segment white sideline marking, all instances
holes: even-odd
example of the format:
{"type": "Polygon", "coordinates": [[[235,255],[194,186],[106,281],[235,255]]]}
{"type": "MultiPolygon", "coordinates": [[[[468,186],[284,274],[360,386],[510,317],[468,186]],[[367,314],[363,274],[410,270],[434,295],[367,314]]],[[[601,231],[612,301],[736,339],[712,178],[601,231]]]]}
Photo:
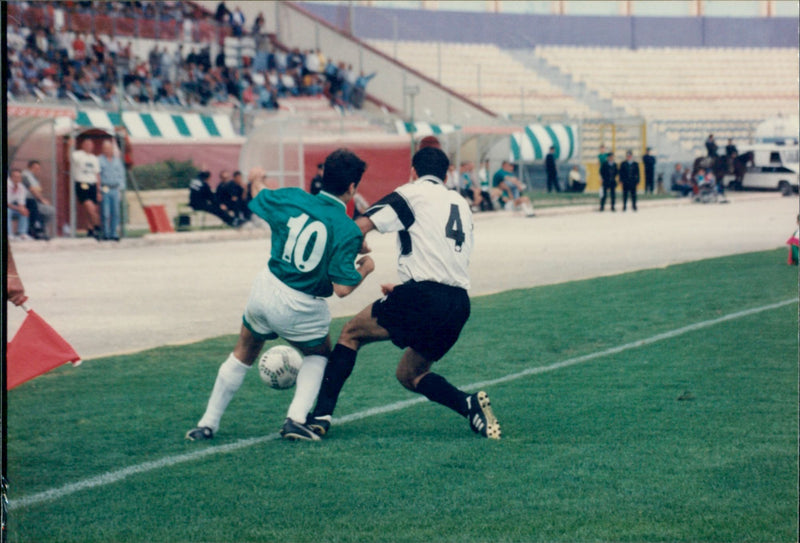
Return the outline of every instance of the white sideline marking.
{"type": "MultiPolygon", "coordinates": [[[[79,491],[90,489],[124,480],[130,476],[195,460],[218,454],[231,452],[280,438],[279,432],[264,436],[239,440],[229,444],[214,446],[188,453],[170,456],[157,460],[138,464],[73,483],[9,501],[9,511],[61,498],[79,491]]],[[[728,321],[779,308],[797,302],[797,297],[776,303],[728,314],[718,318],[700,322],[636,341],[593,353],[572,358],[546,366],[531,368],[499,378],[466,385],[463,389],[470,390],[512,381],[523,377],[552,371],[672,338],[728,321]]],[[[429,400],[423,397],[411,399],[369,409],[334,419],[335,424],[343,424],[382,414],[400,410],[429,400]]]]}

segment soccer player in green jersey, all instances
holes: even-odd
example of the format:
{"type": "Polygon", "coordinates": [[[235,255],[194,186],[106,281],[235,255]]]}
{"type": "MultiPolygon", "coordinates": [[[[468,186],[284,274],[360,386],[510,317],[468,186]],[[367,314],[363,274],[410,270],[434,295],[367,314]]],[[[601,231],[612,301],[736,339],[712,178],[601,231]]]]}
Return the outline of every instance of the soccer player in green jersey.
{"type": "Polygon", "coordinates": [[[188,440],[205,440],[213,438],[225,409],[242,383],[247,372],[259,355],[266,340],[282,337],[303,353],[304,358],[297,377],[297,387],[281,432],[284,439],[319,440],[319,436],[304,424],[317,396],[331,349],[329,334],[331,315],[325,299],[334,293],[341,298],[350,294],[375,267],[370,256],[357,257],[362,248],[363,236],[359,228],[346,213],[346,203],[353,198],[367,164],[349,150],[339,149],[326,157],[321,191],[314,196],[299,188],[269,189],[260,182],[253,187],[255,194],[249,206],[254,213],[268,222],[271,230],[271,252],[267,267],[255,279],[244,313],[239,339],[233,351],[220,367],[206,410],[196,427],[185,434],[188,440]]]}

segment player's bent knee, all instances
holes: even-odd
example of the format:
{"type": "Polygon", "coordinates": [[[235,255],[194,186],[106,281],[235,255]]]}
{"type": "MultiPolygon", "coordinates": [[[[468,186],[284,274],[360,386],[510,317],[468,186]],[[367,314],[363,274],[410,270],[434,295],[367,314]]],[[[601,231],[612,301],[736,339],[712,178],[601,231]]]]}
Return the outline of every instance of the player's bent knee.
{"type": "Polygon", "coordinates": [[[409,368],[405,367],[402,364],[397,367],[396,372],[396,377],[397,379],[403,387],[410,391],[415,391],[415,378],[416,376],[409,368]]]}

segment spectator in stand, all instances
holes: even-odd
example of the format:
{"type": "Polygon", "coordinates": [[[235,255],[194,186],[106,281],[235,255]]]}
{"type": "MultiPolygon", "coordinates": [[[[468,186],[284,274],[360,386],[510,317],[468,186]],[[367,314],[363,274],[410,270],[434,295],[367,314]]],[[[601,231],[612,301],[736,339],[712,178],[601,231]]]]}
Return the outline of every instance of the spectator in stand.
{"type": "Polygon", "coordinates": [[[27,240],[32,238],[28,235],[29,225],[29,212],[26,206],[27,191],[22,182],[22,172],[18,167],[11,170],[10,175],[7,181],[7,207],[8,211],[7,220],[7,226],[10,239],[15,240],[27,240]],[[16,222],[16,230],[14,227],[16,222]]]}
{"type": "Polygon", "coordinates": [[[26,189],[28,194],[26,202],[26,206],[29,211],[29,234],[36,239],[48,239],[48,224],[51,224],[55,215],[55,209],[48,199],[44,197],[40,182],[41,170],[41,163],[37,160],[31,160],[27,163],[27,167],[22,173],[22,182],[26,189]]]}
{"type": "Polygon", "coordinates": [[[633,160],[632,151],[628,150],[626,153],[626,160],[619,166],[619,179],[623,189],[623,211],[627,211],[627,206],[628,196],[630,195],[631,202],[633,211],[637,211],[636,193],[640,178],[639,164],[633,160]]]}
{"type": "Polygon", "coordinates": [[[100,190],[100,166],[98,158],[92,151],[94,142],[86,136],[79,144],[79,149],[74,151],[71,156],[71,175],[73,180],[76,198],[86,213],[89,221],[87,235],[92,236],[99,240],[102,234],[100,215],[98,209],[98,202],[102,201],[102,194],[100,190]]]}
{"type": "Polygon", "coordinates": [[[332,107],[344,108],[343,95],[344,73],[344,64],[335,65],[332,60],[328,59],[324,73],[327,81],[326,85],[328,98],[332,107]]]}
{"type": "Polygon", "coordinates": [[[165,81],[161,87],[156,98],[156,103],[171,106],[178,106],[182,105],[181,101],[176,92],[173,85],[170,81],[165,81]]]}
{"type": "Polygon", "coordinates": [[[551,192],[554,188],[557,193],[561,191],[558,180],[558,176],[556,164],[555,147],[551,145],[545,160],[547,179],[547,192],[551,192]]]}
{"type": "Polygon", "coordinates": [[[374,78],[377,72],[374,72],[367,76],[366,77],[362,71],[357,79],[355,83],[351,100],[352,105],[357,109],[361,109],[366,95],[366,89],[367,85],[372,78],[374,78]]]}
{"type": "Polygon", "coordinates": [[[156,43],[148,53],[148,61],[150,73],[152,76],[157,77],[162,74],[162,60],[164,55],[163,51],[159,49],[158,45],[156,43]]]}
{"type": "Polygon", "coordinates": [[[645,194],[653,194],[655,186],[655,170],[656,158],[650,154],[652,148],[647,147],[642,160],[644,166],[645,182],[645,194]]]}
{"type": "Polygon", "coordinates": [[[103,40],[95,33],[93,38],[93,42],[91,47],[94,57],[99,63],[103,62],[105,57],[107,48],[103,40]]]}
{"type": "Polygon", "coordinates": [[[605,207],[606,199],[610,195],[611,212],[615,212],[615,196],[618,171],[617,165],[614,161],[614,153],[609,151],[606,155],[606,161],[600,166],[600,174],[602,181],[602,195],[600,203],[600,211],[603,212],[605,207]]]}
{"type": "Polygon", "coordinates": [[[585,190],[586,184],[582,179],[579,166],[574,164],[569,174],[569,190],[572,192],[581,193],[585,190]]]}
{"type": "Polygon", "coordinates": [[[231,13],[226,6],[224,0],[217,5],[214,17],[218,24],[222,25],[229,21],[231,13]]]}
{"type": "Polygon", "coordinates": [[[295,48],[286,55],[286,70],[300,69],[304,66],[305,62],[305,56],[301,53],[299,48],[295,48]]]}
{"type": "Polygon", "coordinates": [[[87,47],[85,42],[81,33],[77,33],[72,43],[72,60],[76,61],[81,62],[85,59],[86,55],[86,51],[87,47]]]}
{"type": "Polygon", "coordinates": [[[12,48],[17,51],[20,51],[24,49],[26,45],[26,41],[20,30],[16,24],[9,22],[7,30],[7,44],[8,48],[12,48]]]}
{"type": "Polygon", "coordinates": [[[251,32],[253,36],[257,36],[261,34],[261,30],[262,30],[265,24],[265,18],[263,12],[259,12],[259,13],[254,21],[251,32]]]}
{"type": "Polygon", "coordinates": [[[352,94],[355,87],[357,76],[353,68],[352,64],[348,64],[345,68],[343,62],[340,66],[340,71],[342,74],[342,99],[346,108],[350,109],[352,102],[352,94]]]}
{"type": "Polygon", "coordinates": [[[305,55],[304,62],[304,74],[319,74],[321,71],[320,57],[317,50],[308,49],[305,55]]]}
{"type": "Polygon", "coordinates": [[[298,80],[298,68],[291,68],[280,75],[279,94],[280,96],[284,96],[288,95],[297,96],[300,94],[300,86],[298,80]]]}
{"type": "Polygon", "coordinates": [[[246,20],[244,15],[239,6],[236,6],[233,13],[230,14],[230,23],[232,31],[234,37],[242,37],[246,20]]]}

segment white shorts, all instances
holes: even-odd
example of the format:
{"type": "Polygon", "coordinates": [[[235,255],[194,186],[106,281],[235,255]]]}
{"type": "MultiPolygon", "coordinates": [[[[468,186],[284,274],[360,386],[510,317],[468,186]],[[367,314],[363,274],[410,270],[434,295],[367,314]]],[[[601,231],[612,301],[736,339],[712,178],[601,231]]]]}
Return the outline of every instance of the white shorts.
{"type": "Polygon", "coordinates": [[[312,347],[322,344],[328,336],[331,319],[330,313],[326,300],[296,290],[286,285],[273,275],[267,267],[255,278],[243,316],[243,324],[259,339],[274,339],[278,336],[302,346],[312,347]]]}

